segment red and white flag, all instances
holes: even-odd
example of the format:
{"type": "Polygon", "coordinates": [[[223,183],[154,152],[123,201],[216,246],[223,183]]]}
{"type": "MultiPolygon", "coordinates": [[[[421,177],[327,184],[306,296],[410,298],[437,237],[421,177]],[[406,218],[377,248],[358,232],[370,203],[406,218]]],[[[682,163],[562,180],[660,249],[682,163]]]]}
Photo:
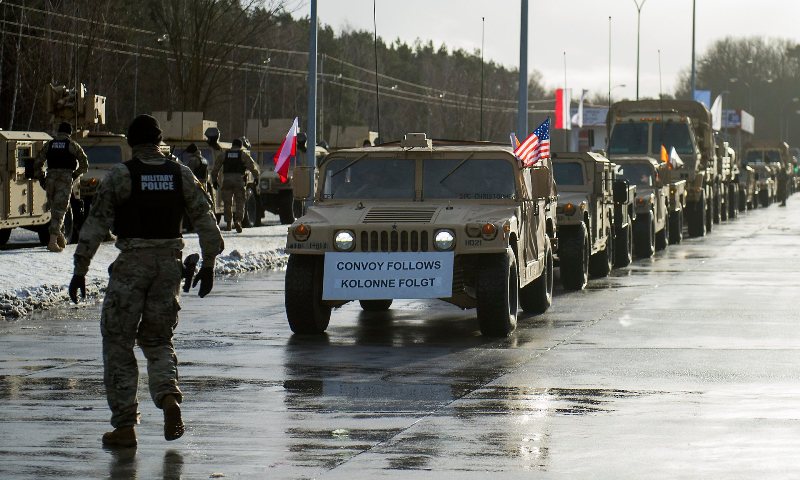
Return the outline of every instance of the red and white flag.
{"type": "Polygon", "coordinates": [[[558,129],[563,129],[567,130],[571,129],[571,117],[570,113],[571,95],[571,89],[566,89],[560,88],[556,90],[555,115],[555,123],[553,128],[558,129]]]}
{"type": "Polygon", "coordinates": [[[549,134],[550,126],[550,118],[548,117],[545,121],[536,128],[533,133],[514,150],[514,155],[522,161],[524,167],[531,167],[540,163],[544,160],[550,158],[550,138],[549,134]]]}
{"type": "Polygon", "coordinates": [[[290,158],[296,155],[296,150],[298,127],[298,118],[296,117],[293,122],[293,123],[281,145],[274,157],[275,171],[279,176],[281,182],[285,184],[288,180],[288,171],[290,162],[290,158]]]}

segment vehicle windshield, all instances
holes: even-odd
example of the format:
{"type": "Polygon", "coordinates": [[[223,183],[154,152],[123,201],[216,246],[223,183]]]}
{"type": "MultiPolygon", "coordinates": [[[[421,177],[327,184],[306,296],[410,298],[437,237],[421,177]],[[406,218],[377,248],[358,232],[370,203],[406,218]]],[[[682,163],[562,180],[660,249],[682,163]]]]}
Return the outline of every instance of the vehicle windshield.
{"type": "Polygon", "coordinates": [[[669,122],[664,124],[657,123],[653,124],[651,152],[661,152],[661,145],[665,146],[668,153],[670,152],[673,146],[679,154],[692,154],[694,150],[688,124],[669,122]]]}
{"type": "Polygon", "coordinates": [[[516,199],[516,179],[513,165],[509,161],[502,159],[467,159],[428,159],[423,161],[423,199],[475,199],[479,200],[510,199],[516,199]]]}
{"type": "Polygon", "coordinates": [[[322,199],[394,199],[413,200],[415,195],[415,163],[411,160],[384,158],[350,157],[348,158],[337,158],[327,162],[324,171],[324,182],[322,190],[322,199]]]}
{"type": "Polygon", "coordinates": [[[777,150],[747,150],[744,160],[744,165],[753,164],[763,164],[769,162],[780,162],[780,152],[777,150]]]}
{"type": "Polygon", "coordinates": [[[648,137],[649,123],[636,123],[630,122],[628,123],[619,123],[615,125],[609,142],[609,154],[648,154],[648,137]]]}
{"type": "Polygon", "coordinates": [[[781,158],[780,153],[778,150],[767,150],[764,152],[768,163],[779,163],[781,162],[781,158]]]}
{"type": "Polygon", "coordinates": [[[122,149],[118,146],[108,146],[99,145],[95,146],[90,146],[83,148],[88,158],[88,163],[91,165],[108,164],[113,164],[122,163],[122,149]]]}
{"type": "Polygon", "coordinates": [[[630,183],[642,187],[650,187],[654,185],[653,173],[653,169],[650,164],[642,163],[627,163],[619,165],[616,172],[630,183]]]}
{"type": "Polygon", "coordinates": [[[566,186],[568,185],[579,186],[584,184],[583,169],[581,163],[575,162],[553,162],[553,171],[555,183],[560,186],[566,186]]]}

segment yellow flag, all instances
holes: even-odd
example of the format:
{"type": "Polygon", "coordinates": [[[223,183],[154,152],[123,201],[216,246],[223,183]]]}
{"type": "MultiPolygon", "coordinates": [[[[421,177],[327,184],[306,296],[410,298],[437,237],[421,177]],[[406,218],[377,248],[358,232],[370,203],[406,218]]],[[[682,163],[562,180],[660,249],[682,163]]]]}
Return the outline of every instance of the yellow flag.
{"type": "Polygon", "coordinates": [[[661,146],[660,156],[662,162],[667,163],[669,162],[669,156],[667,150],[663,144],[661,146]]]}

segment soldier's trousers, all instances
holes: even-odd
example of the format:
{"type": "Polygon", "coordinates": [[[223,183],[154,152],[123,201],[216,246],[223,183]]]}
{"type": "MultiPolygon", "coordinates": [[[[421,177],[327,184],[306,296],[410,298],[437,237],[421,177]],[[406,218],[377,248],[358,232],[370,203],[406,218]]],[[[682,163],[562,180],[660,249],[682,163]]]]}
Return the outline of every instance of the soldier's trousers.
{"type": "Polygon", "coordinates": [[[72,171],[64,169],[52,169],[47,172],[45,187],[48,202],[51,214],[51,220],[49,226],[49,231],[51,235],[58,235],[62,229],[66,212],[68,208],[73,184],[72,171]]]}
{"type": "Polygon", "coordinates": [[[103,340],[104,381],[108,403],[112,413],[111,423],[115,428],[137,424],[138,405],[137,397],[138,379],[138,367],[133,345],[137,342],[146,357],[150,396],[159,409],[164,397],[173,394],[178,401],[182,402],[182,394],[178,386],[177,359],[172,342],[173,334],[178,322],[180,280],[182,276],[182,265],[179,251],[167,249],[141,249],[121,253],[112,265],[110,278],[101,313],[101,329],[103,340]]]}
{"type": "Polygon", "coordinates": [[[245,200],[246,196],[244,182],[239,175],[237,178],[229,178],[229,176],[225,176],[220,191],[222,197],[224,210],[224,217],[227,225],[231,225],[231,214],[232,207],[231,202],[233,201],[235,208],[233,212],[233,221],[236,223],[241,223],[243,219],[244,215],[245,200]]]}

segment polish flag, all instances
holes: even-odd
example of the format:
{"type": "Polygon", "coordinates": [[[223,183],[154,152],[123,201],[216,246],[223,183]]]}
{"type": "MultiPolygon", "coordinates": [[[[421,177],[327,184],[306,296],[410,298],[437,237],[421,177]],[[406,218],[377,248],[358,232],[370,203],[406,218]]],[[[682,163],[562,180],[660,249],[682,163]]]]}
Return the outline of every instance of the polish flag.
{"type": "Polygon", "coordinates": [[[570,113],[571,95],[571,89],[566,89],[560,88],[556,90],[555,119],[554,129],[563,129],[567,130],[571,129],[571,117],[570,113]]]}
{"type": "Polygon", "coordinates": [[[298,118],[296,117],[293,122],[293,123],[279,149],[274,156],[275,172],[277,172],[282,183],[286,183],[288,180],[288,172],[290,160],[291,157],[296,155],[296,150],[298,127],[298,118]]]}

